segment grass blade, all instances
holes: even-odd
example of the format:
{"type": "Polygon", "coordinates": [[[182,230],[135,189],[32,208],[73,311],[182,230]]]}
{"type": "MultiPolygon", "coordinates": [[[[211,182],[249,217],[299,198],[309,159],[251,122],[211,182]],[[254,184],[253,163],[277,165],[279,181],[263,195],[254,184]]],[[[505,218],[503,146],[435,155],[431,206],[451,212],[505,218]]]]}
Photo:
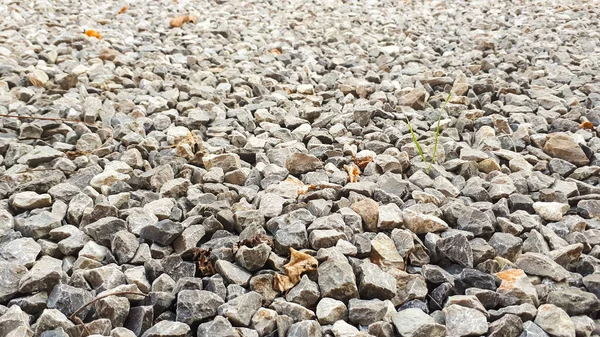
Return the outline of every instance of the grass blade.
{"type": "Polygon", "coordinates": [[[426,161],[423,150],[422,149],[419,143],[416,135],[409,120],[408,121],[408,117],[406,117],[406,122],[407,120],[408,125],[411,135],[413,141],[416,146],[419,153],[424,163],[426,161]]]}
{"type": "Polygon", "coordinates": [[[451,97],[452,93],[449,93],[441,109],[439,116],[438,115],[437,126],[435,136],[434,146],[433,153],[431,160],[427,169],[428,174],[430,170],[433,163],[434,163],[437,152],[438,143],[438,139],[440,131],[440,124],[442,113],[442,112],[445,108],[451,97]]]}

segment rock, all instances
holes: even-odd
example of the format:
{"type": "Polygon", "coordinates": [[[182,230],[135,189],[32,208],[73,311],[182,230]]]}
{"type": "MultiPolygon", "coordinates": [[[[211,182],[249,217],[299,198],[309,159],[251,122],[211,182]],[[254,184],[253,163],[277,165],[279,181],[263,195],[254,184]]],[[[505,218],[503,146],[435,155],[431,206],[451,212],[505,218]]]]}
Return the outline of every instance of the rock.
{"type": "Polygon", "coordinates": [[[560,221],[563,217],[565,213],[569,210],[569,206],[570,205],[556,202],[535,202],[533,205],[535,212],[539,215],[545,220],[550,221],[560,221]]]}
{"type": "Polygon", "coordinates": [[[265,243],[261,243],[255,247],[250,248],[246,246],[241,246],[236,253],[235,258],[237,263],[245,269],[252,272],[258,270],[264,266],[268,259],[271,252],[271,247],[265,243]]]}
{"type": "Polygon", "coordinates": [[[489,325],[488,336],[491,337],[518,337],[521,333],[523,329],[523,322],[518,316],[509,314],[504,316],[498,320],[494,322],[489,325]]]}
{"type": "Polygon", "coordinates": [[[379,208],[378,203],[371,199],[364,199],[351,205],[351,209],[361,216],[366,230],[376,232],[377,228],[379,213],[379,208]]]}
{"type": "MultiPolygon", "coordinates": [[[[87,290],[70,286],[65,284],[59,284],[53,288],[48,297],[47,302],[47,307],[50,309],[57,309],[62,312],[66,317],[71,315],[85,304],[93,300],[92,294],[87,290]]],[[[90,305],[82,310],[77,315],[81,320],[85,319],[91,308],[90,305]]]]}
{"type": "Polygon", "coordinates": [[[588,315],[600,309],[600,301],[594,294],[586,292],[574,287],[569,287],[567,288],[554,290],[547,294],[546,304],[552,304],[564,310],[569,316],[588,315]]]}
{"type": "Polygon", "coordinates": [[[441,337],[446,335],[446,330],[445,325],[437,324],[432,317],[424,313],[421,309],[413,308],[405,309],[393,314],[392,320],[399,334],[404,337],[423,337],[430,336],[434,337],[438,336],[441,337]]]}
{"type": "Polygon", "coordinates": [[[215,265],[216,271],[225,279],[229,282],[232,283],[243,286],[247,286],[250,279],[252,275],[250,273],[236,265],[224,260],[219,260],[215,265]]]}
{"type": "Polygon", "coordinates": [[[140,336],[152,326],[154,321],[154,311],[152,306],[138,306],[130,308],[129,313],[126,320],[124,324],[125,327],[132,332],[137,336],[140,336]]]}
{"type": "Polygon", "coordinates": [[[142,334],[142,337],[189,337],[191,333],[190,327],[186,324],[178,322],[167,321],[165,320],[157,323],[142,334]]]}
{"type": "Polygon", "coordinates": [[[252,317],[261,305],[261,296],[256,292],[249,292],[239,296],[218,307],[218,314],[225,317],[233,324],[237,326],[243,326],[247,327],[250,326],[252,317]]]}
{"type": "Polygon", "coordinates": [[[47,207],[52,204],[52,197],[48,194],[39,194],[35,192],[27,191],[25,192],[21,192],[16,194],[12,202],[13,207],[24,209],[31,209],[47,207]]]}
{"type": "Polygon", "coordinates": [[[0,256],[8,262],[25,266],[26,267],[31,267],[42,250],[41,246],[31,238],[20,238],[11,241],[0,247],[0,256]]]}
{"type": "Polygon", "coordinates": [[[316,310],[316,314],[319,321],[322,325],[327,325],[335,323],[336,321],[343,320],[347,319],[348,311],[345,304],[341,301],[326,297],[321,299],[317,305],[316,310]]]}
{"type": "Polygon", "coordinates": [[[444,308],[443,311],[445,315],[447,334],[450,336],[458,336],[481,335],[487,333],[488,329],[488,324],[485,315],[476,309],[468,308],[457,305],[451,305],[444,308]]]}
{"type": "Polygon", "coordinates": [[[97,315],[101,318],[105,318],[109,319],[113,327],[122,327],[129,313],[130,306],[128,298],[117,296],[109,296],[98,300],[100,301],[95,302],[94,307],[97,315]]]}
{"type": "Polygon", "coordinates": [[[277,329],[277,318],[278,314],[274,310],[262,308],[259,308],[253,316],[251,324],[252,328],[258,332],[259,336],[266,336],[268,335],[277,329]]]}
{"type": "Polygon", "coordinates": [[[3,272],[2,278],[2,282],[0,284],[0,301],[5,302],[9,300],[18,294],[20,281],[27,273],[27,268],[21,265],[0,260],[0,268],[3,272]]]}
{"type": "Polygon", "coordinates": [[[438,240],[436,244],[436,248],[440,251],[440,253],[451,261],[455,262],[465,267],[473,268],[473,253],[470,245],[467,239],[463,234],[457,234],[438,240]]]}
{"type": "Polygon", "coordinates": [[[51,213],[46,211],[42,211],[25,219],[22,225],[18,226],[19,231],[21,232],[23,236],[30,237],[34,239],[44,238],[48,236],[48,235],[51,230],[61,226],[60,220],[56,216],[51,213]]]}
{"type": "MultiPolygon", "coordinates": [[[[182,322],[189,325],[194,325],[208,318],[211,318],[215,316],[219,307],[224,304],[223,299],[217,295],[211,292],[203,290],[183,290],[178,293],[177,298],[176,318],[177,322],[182,322]]],[[[147,334],[152,328],[146,332],[147,334]]]]}
{"type": "Polygon", "coordinates": [[[354,273],[351,266],[347,261],[339,260],[328,260],[318,266],[318,282],[319,288],[323,297],[331,297],[331,298],[343,301],[347,301],[351,298],[354,298],[359,296],[358,290],[354,273]]]}
{"type": "Polygon", "coordinates": [[[527,321],[523,323],[523,331],[520,336],[521,337],[548,337],[548,334],[541,328],[537,325],[531,321],[527,321]]]}
{"type": "Polygon", "coordinates": [[[493,234],[488,243],[493,247],[497,254],[497,255],[507,259],[513,261],[521,254],[521,250],[523,242],[523,240],[510,234],[497,232],[493,234]]]}
{"type": "Polygon", "coordinates": [[[384,270],[391,268],[396,268],[400,270],[404,269],[404,262],[402,257],[397,250],[393,240],[383,233],[378,233],[375,237],[371,242],[371,252],[370,257],[371,261],[378,265],[384,270]]]}
{"type": "Polygon", "coordinates": [[[310,321],[305,321],[299,322],[292,324],[288,331],[287,336],[290,337],[318,337],[322,336],[322,329],[319,323],[313,320],[308,320],[310,321]]]}
{"type": "Polygon", "coordinates": [[[379,321],[383,319],[387,311],[387,306],[385,302],[378,299],[368,300],[363,300],[354,298],[349,300],[348,304],[349,320],[352,323],[366,326],[372,323],[379,321]]]}
{"type": "Polygon", "coordinates": [[[317,170],[322,168],[323,166],[322,162],[318,158],[314,156],[301,153],[294,153],[287,158],[285,162],[285,168],[293,175],[297,175],[317,170]]]}
{"type": "Polygon", "coordinates": [[[494,274],[503,281],[502,282],[496,292],[515,300],[515,304],[530,303],[536,306],[539,306],[539,301],[537,291],[523,270],[519,269],[510,269],[494,274]]]}
{"type": "Polygon", "coordinates": [[[240,158],[237,154],[231,153],[227,153],[229,154],[225,154],[205,156],[202,158],[205,168],[209,170],[214,167],[221,168],[225,173],[237,169],[241,168],[240,158]]]}
{"type": "Polygon", "coordinates": [[[36,336],[39,336],[42,332],[59,328],[66,330],[74,326],[74,324],[63,314],[59,310],[53,309],[45,309],[40,315],[35,324],[31,327],[34,331],[36,336]]]}
{"type": "Polygon", "coordinates": [[[562,132],[557,132],[547,136],[543,148],[544,152],[553,157],[565,160],[575,165],[579,166],[588,165],[589,160],[581,148],[573,139],[570,135],[562,132]]]}
{"type": "Polygon", "coordinates": [[[225,318],[221,316],[217,316],[211,321],[203,323],[198,326],[198,330],[197,337],[206,337],[217,336],[222,337],[237,336],[236,332],[229,321],[225,318]]]}
{"type": "Polygon", "coordinates": [[[303,275],[299,283],[289,290],[286,296],[287,301],[297,303],[306,307],[312,307],[316,304],[320,297],[319,289],[317,284],[309,279],[307,275],[303,275]]]}
{"type": "Polygon", "coordinates": [[[412,232],[416,234],[426,234],[426,233],[443,231],[449,228],[446,222],[432,215],[419,213],[410,211],[405,211],[403,215],[404,226],[412,232]]]}
{"type": "Polygon", "coordinates": [[[569,277],[569,273],[562,267],[548,257],[538,253],[524,253],[515,261],[516,265],[526,273],[528,274],[548,277],[556,281],[561,281],[569,277]]]}
{"type": "Polygon", "coordinates": [[[359,293],[362,299],[374,299],[378,298],[383,300],[392,298],[396,295],[397,289],[396,281],[393,276],[386,273],[373,263],[365,262],[360,266],[359,287],[359,293]]]}
{"type": "Polygon", "coordinates": [[[537,315],[534,322],[547,333],[552,336],[561,337],[572,337],[576,336],[575,327],[571,319],[565,311],[552,304],[544,304],[539,307],[537,315]]]}
{"type": "Polygon", "coordinates": [[[47,290],[51,290],[54,286],[60,282],[64,274],[61,266],[63,261],[47,256],[42,256],[26,274],[20,279],[19,286],[19,292],[26,293],[47,290]]]}
{"type": "Polygon", "coordinates": [[[140,231],[139,237],[159,244],[164,246],[169,245],[182,233],[184,229],[181,224],[168,219],[165,219],[153,224],[148,225],[143,227],[140,231]]]}
{"type": "Polygon", "coordinates": [[[116,257],[119,263],[127,263],[132,259],[136,252],[139,247],[139,243],[135,235],[125,230],[122,230],[114,234],[111,241],[111,250],[116,257]]]}

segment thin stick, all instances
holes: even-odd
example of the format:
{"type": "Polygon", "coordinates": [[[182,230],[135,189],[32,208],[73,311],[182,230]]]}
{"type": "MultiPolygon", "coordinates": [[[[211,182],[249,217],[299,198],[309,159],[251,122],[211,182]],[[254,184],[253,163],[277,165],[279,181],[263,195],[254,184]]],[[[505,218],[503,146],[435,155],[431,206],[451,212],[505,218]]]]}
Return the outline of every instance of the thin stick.
{"type": "Polygon", "coordinates": [[[75,318],[78,323],[79,324],[83,327],[84,331],[85,334],[86,332],[86,336],[82,336],[82,337],[86,337],[92,335],[91,331],[88,328],[80,318],[76,316],[75,318]]]}
{"type": "Polygon", "coordinates": [[[96,124],[88,122],[74,120],[70,120],[61,118],[46,117],[30,116],[22,116],[14,115],[0,114],[0,117],[12,118],[21,119],[31,119],[40,120],[57,121],[73,123],[81,123],[86,125],[95,127],[105,129],[105,128],[96,124]]]}
{"type": "Polygon", "coordinates": [[[116,292],[100,296],[86,303],[78,309],[72,314],[69,317],[71,320],[80,312],[85,308],[90,305],[91,305],[104,298],[112,296],[131,295],[137,295],[145,297],[149,295],[140,292],[124,291],[119,291],[121,292],[116,292]]]}

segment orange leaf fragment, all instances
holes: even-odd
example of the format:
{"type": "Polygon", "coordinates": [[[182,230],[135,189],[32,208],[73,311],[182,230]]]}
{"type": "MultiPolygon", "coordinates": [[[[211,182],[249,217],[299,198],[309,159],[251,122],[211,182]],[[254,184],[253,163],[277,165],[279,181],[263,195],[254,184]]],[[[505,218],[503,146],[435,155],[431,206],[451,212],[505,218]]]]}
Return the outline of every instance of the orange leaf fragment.
{"type": "Polygon", "coordinates": [[[128,6],[123,6],[117,13],[117,15],[125,13],[128,9],[128,6]]]}
{"type": "Polygon", "coordinates": [[[346,171],[348,174],[348,182],[352,182],[351,183],[359,181],[358,180],[358,178],[361,172],[358,166],[354,164],[349,164],[351,165],[344,165],[343,167],[346,171]]]}
{"type": "Polygon", "coordinates": [[[591,122],[587,121],[582,123],[579,126],[579,128],[583,129],[587,129],[594,130],[595,127],[594,126],[591,122]]]}
{"type": "Polygon", "coordinates": [[[281,53],[281,51],[279,49],[275,48],[271,50],[271,53],[278,55],[282,54],[281,53]]]}
{"type": "Polygon", "coordinates": [[[279,274],[275,274],[273,288],[281,292],[284,292],[290,289],[299,282],[300,282],[301,274],[305,272],[316,270],[318,266],[318,261],[312,256],[298,251],[290,247],[290,262],[283,266],[286,275],[279,274]]]}
{"type": "Polygon", "coordinates": [[[102,39],[101,34],[98,32],[94,30],[86,30],[85,33],[88,37],[94,37],[98,39],[102,39]]]}
{"type": "Polygon", "coordinates": [[[184,16],[180,16],[173,18],[170,22],[170,26],[173,28],[177,27],[181,27],[184,23],[190,22],[195,23],[197,19],[196,16],[186,15],[182,15],[184,16]]]}
{"type": "Polygon", "coordinates": [[[355,156],[352,156],[352,158],[354,162],[359,168],[364,169],[373,159],[373,157],[371,156],[363,156],[359,157],[355,156]]]}

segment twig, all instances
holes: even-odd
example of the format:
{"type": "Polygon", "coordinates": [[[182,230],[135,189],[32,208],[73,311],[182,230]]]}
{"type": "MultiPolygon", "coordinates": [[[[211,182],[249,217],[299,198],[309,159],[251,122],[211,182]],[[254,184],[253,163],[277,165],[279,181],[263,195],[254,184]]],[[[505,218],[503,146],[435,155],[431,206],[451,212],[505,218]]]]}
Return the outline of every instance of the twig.
{"type": "Polygon", "coordinates": [[[131,295],[137,295],[146,297],[148,295],[141,292],[123,291],[118,291],[120,292],[116,292],[100,296],[86,303],[69,316],[69,319],[73,320],[75,316],[85,308],[90,305],[91,305],[104,298],[112,296],[131,295]]]}
{"type": "Polygon", "coordinates": [[[81,337],[86,337],[92,335],[91,331],[89,329],[85,324],[80,318],[76,316],[75,318],[78,324],[80,324],[83,328],[86,335],[81,337]]]}
{"type": "Polygon", "coordinates": [[[47,120],[50,121],[58,121],[72,123],[81,123],[86,125],[95,127],[103,129],[107,129],[94,123],[93,123],[82,121],[64,119],[64,118],[43,117],[35,116],[22,116],[16,115],[0,114],[0,117],[12,118],[23,119],[47,120]]]}

